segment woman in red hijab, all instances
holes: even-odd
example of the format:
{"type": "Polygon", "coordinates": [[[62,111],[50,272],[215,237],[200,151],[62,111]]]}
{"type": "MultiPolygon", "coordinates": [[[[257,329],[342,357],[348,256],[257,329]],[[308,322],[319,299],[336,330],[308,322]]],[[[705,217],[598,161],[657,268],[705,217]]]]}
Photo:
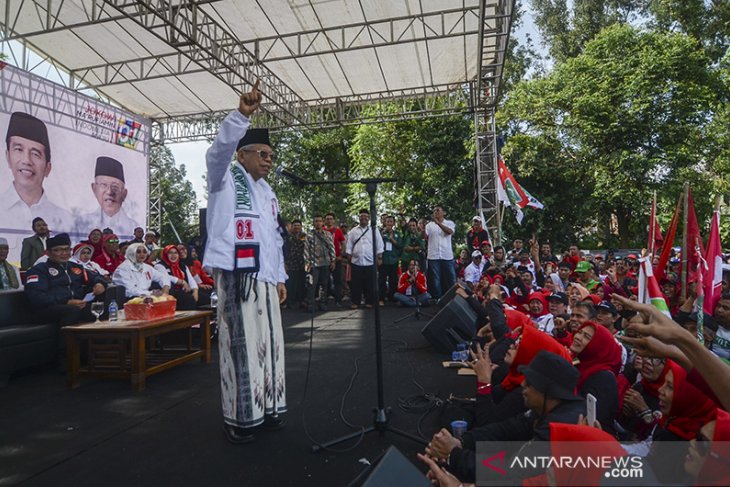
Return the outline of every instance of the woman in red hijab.
{"type": "Polygon", "coordinates": [[[578,329],[574,335],[570,350],[578,361],[576,367],[580,373],[577,385],[579,393],[584,397],[590,393],[597,399],[597,419],[604,431],[614,434],[615,428],[613,423],[619,412],[618,388],[617,375],[620,371],[622,358],[621,347],[608,329],[592,321],[586,321],[578,329]]]}
{"type": "Polygon", "coordinates": [[[95,252],[92,260],[97,263],[103,269],[113,276],[115,269],[126,259],[119,249],[119,238],[114,234],[107,234],[102,237],[101,251],[98,254],[95,252]]]}
{"type": "Polygon", "coordinates": [[[93,255],[99,255],[102,251],[102,231],[96,227],[95,229],[91,230],[88,236],[86,243],[89,243],[93,248],[93,255]]]}
{"type": "Polygon", "coordinates": [[[730,486],[730,436],[730,413],[720,409],[716,409],[712,420],[704,425],[698,432],[695,439],[690,440],[689,450],[684,463],[684,469],[688,474],[697,479],[695,485],[702,486],[730,486]]]}
{"type": "Polygon", "coordinates": [[[703,425],[711,421],[715,414],[716,404],[688,381],[686,371],[680,366],[673,362],[668,362],[669,368],[665,376],[665,381],[659,390],[659,404],[662,414],[659,424],[654,433],[652,446],[647,459],[653,469],[657,479],[663,482],[679,483],[681,485],[689,485],[691,481],[683,467],[687,449],[678,450],[676,442],[687,441],[696,438],[698,432],[703,425]]]}
{"type": "Polygon", "coordinates": [[[554,326],[554,320],[553,316],[549,311],[547,299],[544,293],[538,291],[531,293],[528,297],[528,313],[532,321],[539,330],[546,333],[551,333],[554,326]]]}
{"type": "MultiPolygon", "coordinates": [[[[629,439],[633,441],[642,441],[650,435],[660,411],[659,404],[659,390],[664,383],[667,374],[675,364],[670,360],[655,358],[645,358],[637,355],[634,364],[635,369],[641,373],[641,380],[626,388],[623,395],[622,408],[618,420],[621,425],[630,435],[629,439]]],[[[619,377],[625,379],[623,375],[619,377]]]]}
{"type": "Polygon", "coordinates": [[[170,292],[177,300],[176,310],[192,310],[196,309],[199,298],[199,291],[197,283],[186,265],[180,261],[180,255],[175,245],[168,245],[161,251],[161,260],[154,267],[161,272],[170,276],[170,281],[171,285],[170,292]]]}
{"type": "Polygon", "coordinates": [[[590,462],[589,459],[604,458],[614,458],[612,466],[616,465],[615,459],[625,457],[627,453],[621,445],[614,437],[602,430],[584,425],[557,423],[550,423],[550,452],[552,457],[560,461],[549,467],[545,474],[523,480],[523,487],[550,486],[568,487],[573,486],[590,487],[604,485],[607,468],[600,462],[590,462]]]}
{"type": "Polygon", "coordinates": [[[477,357],[479,362],[472,362],[477,375],[476,426],[502,421],[526,411],[520,386],[524,380],[524,376],[518,370],[519,366],[529,364],[540,350],[545,350],[561,356],[567,360],[571,360],[567,350],[550,336],[531,326],[522,329],[522,333],[510,347],[505,356],[505,364],[492,374],[492,364],[487,353],[477,357]],[[499,383],[492,379],[503,375],[502,368],[507,369],[506,377],[499,383]]]}

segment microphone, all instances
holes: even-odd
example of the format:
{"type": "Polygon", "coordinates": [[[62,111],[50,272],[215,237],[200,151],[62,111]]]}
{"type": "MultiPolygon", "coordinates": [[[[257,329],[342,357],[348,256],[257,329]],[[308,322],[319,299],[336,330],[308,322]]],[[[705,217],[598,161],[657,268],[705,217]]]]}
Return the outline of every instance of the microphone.
{"type": "Polygon", "coordinates": [[[283,166],[278,166],[275,171],[276,177],[284,177],[290,180],[299,186],[303,186],[309,184],[309,182],[303,178],[283,168],[283,166]]]}

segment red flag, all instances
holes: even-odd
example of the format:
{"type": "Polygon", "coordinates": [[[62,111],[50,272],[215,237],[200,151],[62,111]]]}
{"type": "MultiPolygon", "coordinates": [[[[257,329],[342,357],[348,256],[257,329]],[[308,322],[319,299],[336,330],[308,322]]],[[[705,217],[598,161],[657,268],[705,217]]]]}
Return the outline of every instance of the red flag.
{"type": "Polygon", "coordinates": [[[712,316],[715,305],[720,298],[722,290],[722,249],[719,232],[720,216],[719,209],[713,212],[706,254],[707,268],[703,275],[705,297],[703,307],[705,312],[712,316]]]}
{"type": "Polygon", "coordinates": [[[658,281],[660,281],[666,276],[666,268],[669,261],[676,234],[682,200],[682,196],[680,195],[669,227],[667,231],[659,261],[657,265],[654,273],[658,281]]]}
{"type": "Polygon", "coordinates": [[[688,187],[688,204],[687,227],[687,245],[690,247],[687,249],[688,271],[688,277],[691,277],[698,267],[699,263],[699,259],[697,253],[693,250],[697,244],[698,245],[702,256],[706,255],[705,251],[702,244],[702,240],[694,207],[691,191],[688,187]]]}
{"type": "Polygon", "coordinates": [[[656,216],[656,193],[654,193],[651,210],[649,226],[649,239],[647,248],[652,255],[656,253],[657,250],[661,248],[663,240],[659,223],[656,216]]]}

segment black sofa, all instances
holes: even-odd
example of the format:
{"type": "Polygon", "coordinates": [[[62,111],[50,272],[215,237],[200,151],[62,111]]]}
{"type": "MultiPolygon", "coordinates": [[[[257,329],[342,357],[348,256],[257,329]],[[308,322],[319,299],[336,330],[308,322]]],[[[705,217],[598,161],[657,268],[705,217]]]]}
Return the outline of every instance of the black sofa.
{"type": "Polygon", "coordinates": [[[0,293],[0,387],[5,386],[13,373],[24,368],[46,364],[55,358],[58,350],[59,338],[57,326],[53,324],[39,324],[34,321],[31,305],[23,291],[6,291],[0,293]]]}

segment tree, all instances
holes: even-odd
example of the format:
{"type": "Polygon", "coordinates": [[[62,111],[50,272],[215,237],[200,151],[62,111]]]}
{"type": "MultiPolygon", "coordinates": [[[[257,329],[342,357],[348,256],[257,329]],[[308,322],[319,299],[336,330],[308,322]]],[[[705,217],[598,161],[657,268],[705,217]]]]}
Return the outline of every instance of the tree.
{"type": "MultiPolygon", "coordinates": [[[[645,239],[646,211],[651,192],[656,189],[663,198],[661,207],[670,212],[685,180],[691,181],[697,195],[709,190],[711,184],[706,172],[711,170],[707,140],[714,109],[718,106],[720,89],[717,74],[697,41],[687,35],[663,32],[643,32],[626,25],[616,25],[606,29],[585,45],[582,53],[560,64],[547,76],[522,83],[514,89],[499,116],[499,122],[509,136],[503,151],[506,160],[526,187],[545,188],[547,212],[534,214],[539,228],[554,228],[555,222],[563,222],[559,229],[571,233],[550,235],[553,240],[581,240],[626,246],[639,244],[645,239]],[[558,199],[555,209],[550,209],[550,198],[558,199]]],[[[707,211],[710,202],[697,201],[698,210],[707,211]]]]}
{"type": "MultiPolygon", "coordinates": [[[[276,165],[283,165],[289,170],[309,181],[340,180],[348,178],[350,173],[350,157],[348,151],[356,129],[352,127],[339,127],[337,128],[312,131],[289,130],[275,135],[273,142],[278,159],[276,165]]],[[[316,213],[334,212],[339,219],[346,213],[348,189],[343,185],[298,187],[285,179],[270,177],[269,180],[279,199],[282,213],[287,220],[298,218],[305,220],[310,218],[316,213]]]]}
{"type": "Polygon", "coordinates": [[[604,28],[617,23],[625,23],[644,10],[643,2],[648,0],[573,0],[570,4],[565,0],[531,0],[531,5],[535,13],[535,23],[553,59],[559,63],[575,57],[581,53],[585,44],[591,40],[604,28]]]}
{"type": "MultiPolygon", "coordinates": [[[[172,153],[168,147],[159,145],[153,145],[150,152],[150,172],[151,176],[150,187],[154,185],[155,181],[159,181],[161,198],[163,227],[155,230],[161,231],[163,243],[178,243],[171,226],[175,228],[183,242],[187,242],[194,236],[199,234],[198,227],[198,210],[195,192],[191,182],[186,179],[186,170],[184,165],[176,166],[172,153]]],[[[157,222],[150,222],[151,226],[157,222]]]]}

